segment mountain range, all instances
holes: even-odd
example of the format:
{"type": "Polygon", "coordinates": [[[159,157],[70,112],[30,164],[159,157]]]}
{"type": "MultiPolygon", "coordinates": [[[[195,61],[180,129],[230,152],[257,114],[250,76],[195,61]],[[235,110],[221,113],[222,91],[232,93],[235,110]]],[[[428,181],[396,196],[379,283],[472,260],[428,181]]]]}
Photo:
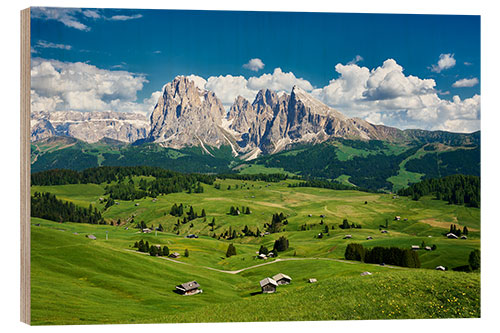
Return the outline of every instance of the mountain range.
{"type": "Polygon", "coordinates": [[[211,154],[208,147],[230,146],[233,154],[245,160],[254,159],[261,155],[273,154],[301,144],[318,144],[333,138],[360,140],[379,140],[397,143],[410,143],[416,141],[467,144],[476,143],[473,135],[436,131],[414,130],[403,130],[386,126],[372,124],[362,119],[348,117],[319,101],[297,86],[293,87],[290,94],[263,89],[258,92],[253,103],[238,95],[227,113],[220,99],[213,92],[198,88],[194,82],[183,76],[178,76],[173,81],[166,84],[148,120],[143,114],[118,112],[79,112],[73,111],[33,112],[31,116],[31,141],[57,136],[66,136],[76,138],[89,143],[94,143],[104,138],[135,144],[156,143],[164,147],[179,149],[199,146],[206,154],[211,154]]]}

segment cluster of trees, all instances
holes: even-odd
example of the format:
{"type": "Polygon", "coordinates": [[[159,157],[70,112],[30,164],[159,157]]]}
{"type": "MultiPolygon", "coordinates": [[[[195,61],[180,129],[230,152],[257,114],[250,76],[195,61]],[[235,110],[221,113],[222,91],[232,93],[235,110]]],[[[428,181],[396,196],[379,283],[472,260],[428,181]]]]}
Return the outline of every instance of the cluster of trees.
{"type": "Polygon", "coordinates": [[[258,227],[254,233],[246,224],[242,231],[242,233],[245,237],[246,236],[260,237],[260,231],[258,227]]]}
{"type": "Polygon", "coordinates": [[[355,243],[351,243],[347,245],[345,252],[345,259],[352,260],[362,261],[367,263],[382,264],[382,263],[405,267],[415,268],[419,268],[421,264],[419,258],[417,251],[415,251],[408,249],[403,249],[395,247],[385,247],[377,246],[370,249],[368,248],[364,248],[363,245],[355,243]]]}
{"type": "MultiPolygon", "coordinates": [[[[355,186],[342,184],[338,182],[329,181],[325,180],[312,179],[294,183],[288,184],[288,187],[292,188],[297,187],[308,187],[323,188],[337,190],[359,190],[363,191],[363,190],[355,186]]],[[[364,191],[370,191],[368,190],[364,190],[364,191]]]]}
{"type": "Polygon", "coordinates": [[[348,220],[346,219],[344,219],[342,223],[342,224],[339,225],[339,228],[344,229],[348,229],[352,228],[361,229],[362,227],[361,225],[353,223],[349,224],[348,220]]]}
{"type": "Polygon", "coordinates": [[[167,246],[163,246],[163,248],[159,247],[155,245],[150,246],[148,241],[144,242],[145,241],[141,239],[139,242],[136,241],[133,246],[133,248],[137,248],[138,252],[148,253],[152,256],[168,256],[169,254],[169,249],[167,246]]]}
{"type": "Polygon", "coordinates": [[[257,174],[239,174],[233,173],[235,174],[221,174],[217,175],[217,178],[222,179],[231,179],[251,181],[277,182],[279,182],[287,179],[290,177],[286,174],[279,173],[265,174],[261,173],[257,174]]]}
{"type": "MultiPolygon", "coordinates": [[[[193,206],[190,206],[190,207],[185,216],[183,221],[184,225],[187,221],[189,221],[193,220],[199,217],[206,217],[206,213],[204,208],[201,213],[201,214],[196,213],[194,210],[193,206]]],[[[184,214],[184,206],[181,202],[178,206],[175,202],[172,206],[169,214],[176,217],[182,217],[184,214]]]]}
{"type": "Polygon", "coordinates": [[[289,242],[287,238],[283,236],[282,235],[279,239],[275,240],[273,248],[273,253],[281,252],[286,251],[289,247],[289,242]]]}
{"type": "Polygon", "coordinates": [[[161,194],[177,193],[184,191],[199,193],[203,193],[203,187],[201,183],[212,185],[215,179],[215,175],[211,175],[192,173],[183,173],[171,171],[156,167],[138,166],[136,167],[104,167],[92,168],[81,171],[58,169],[39,172],[31,175],[31,181],[32,185],[52,185],[75,184],[82,184],[93,183],[98,184],[107,183],[106,192],[112,199],[129,200],[139,199],[147,196],[152,197],[156,197],[161,194]],[[132,178],[134,176],[143,176],[154,177],[154,180],[148,181],[144,179],[140,180],[137,187],[132,178]],[[112,182],[116,182],[116,184],[111,185],[112,182]]]}
{"type": "Polygon", "coordinates": [[[59,222],[65,222],[65,221],[81,223],[100,224],[106,224],[106,223],[101,214],[101,212],[91,205],[87,208],[80,207],[71,202],[64,201],[57,199],[55,195],[47,192],[43,193],[35,192],[33,196],[31,196],[31,216],[59,222]]]}
{"type": "Polygon", "coordinates": [[[242,206],[241,210],[237,207],[231,206],[228,214],[231,215],[236,216],[241,214],[242,213],[247,214],[251,214],[251,211],[249,207],[246,207],[242,206]]]}
{"type": "Polygon", "coordinates": [[[281,213],[277,213],[273,214],[272,218],[271,223],[266,223],[264,226],[269,233],[275,233],[280,232],[283,225],[287,225],[288,223],[288,219],[287,221],[286,217],[282,211],[281,213]]]}
{"type": "Polygon", "coordinates": [[[444,200],[451,204],[456,204],[458,205],[465,204],[472,207],[480,207],[480,177],[468,175],[452,175],[446,177],[434,179],[426,179],[418,183],[412,184],[407,188],[399,190],[397,194],[404,196],[409,196],[416,200],[425,195],[433,194],[439,200],[444,200]]]}
{"type": "Polygon", "coordinates": [[[226,252],[226,257],[230,257],[234,255],[236,255],[236,249],[234,245],[234,244],[230,243],[226,252]]]}
{"type": "Polygon", "coordinates": [[[451,223],[449,232],[454,234],[459,237],[463,235],[467,236],[469,234],[468,230],[466,226],[463,227],[463,229],[460,229],[460,227],[456,228],[458,227],[454,224],[452,224],[451,223]]]}

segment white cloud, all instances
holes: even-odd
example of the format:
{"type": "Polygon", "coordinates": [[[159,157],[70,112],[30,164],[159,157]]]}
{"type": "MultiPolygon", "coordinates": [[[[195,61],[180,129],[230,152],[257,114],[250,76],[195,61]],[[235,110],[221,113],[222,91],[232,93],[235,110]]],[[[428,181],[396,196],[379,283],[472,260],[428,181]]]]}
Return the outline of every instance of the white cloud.
{"type": "Polygon", "coordinates": [[[192,74],[188,76],[185,77],[192,81],[194,81],[195,85],[200,89],[205,89],[205,86],[207,82],[208,81],[199,76],[192,74]]]}
{"type": "Polygon", "coordinates": [[[438,73],[439,73],[444,70],[454,67],[456,63],[456,61],[454,58],[454,54],[441,54],[439,57],[438,63],[431,66],[431,71],[438,73]]]}
{"type": "Polygon", "coordinates": [[[351,117],[359,117],[376,124],[383,124],[400,128],[419,128],[431,130],[445,130],[459,132],[469,132],[479,129],[480,109],[480,95],[463,100],[457,96],[453,97],[451,101],[440,98],[435,88],[436,84],[433,79],[423,79],[410,75],[405,75],[403,68],[392,59],[387,59],[381,66],[371,70],[354,64],[348,65],[337,64],[335,68],[340,77],[332,79],[327,86],[313,90],[311,94],[325,103],[351,117]]]}
{"type": "Polygon", "coordinates": [[[37,7],[32,7],[31,12],[32,18],[48,20],[54,20],[60,22],[68,27],[77,29],[83,31],[90,31],[91,29],[89,26],[82,22],[82,20],[99,19],[114,21],[123,21],[142,18],[142,14],[126,15],[116,15],[108,17],[104,16],[100,10],[93,10],[87,9],[83,10],[79,8],[59,8],[37,7]]]}
{"type": "Polygon", "coordinates": [[[138,14],[134,15],[115,15],[108,18],[109,20],[118,21],[124,21],[129,20],[142,18],[143,17],[141,14],[138,14]]]}
{"type": "Polygon", "coordinates": [[[69,45],[63,44],[58,44],[50,42],[45,41],[43,40],[39,40],[36,45],[35,47],[44,48],[51,48],[58,49],[71,50],[73,46],[69,45]]]}
{"type": "Polygon", "coordinates": [[[469,62],[464,62],[464,65],[466,66],[470,66],[473,64],[469,62]]]}
{"type": "Polygon", "coordinates": [[[247,80],[243,76],[239,76],[225,75],[227,76],[222,76],[214,77],[216,76],[209,77],[205,86],[206,89],[214,92],[216,95],[222,102],[227,109],[232,105],[237,96],[241,96],[249,100],[252,102],[256,95],[257,91],[249,88],[247,80]]]}
{"type": "Polygon", "coordinates": [[[463,79],[459,80],[452,84],[452,87],[458,88],[467,87],[472,87],[478,84],[479,82],[480,81],[476,78],[471,78],[473,79],[463,79]]]}
{"type": "Polygon", "coordinates": [[[31,74],[32,94],[32,109],[49,111],[62,110],[91,111],[124,111],[147,112],[151,106],[136,102],[138,91],[142,90],[143,86],[147,81],[143,75],[131,73],[126,71],[117,71],[101,69],[89,64],[77,62],[77,63],[64,62],[34,58],[32,62],[31,74]]]}
{"type": "Polygon", "coordinates": [[[64,24],[65,26],[73,28],[84,31],[89,31],[90,27],[82,23],[77,19],[77,15],[83,11],[77,8],[58,8],[36,7],[31,8],[31,14],[32,18],[44,19],[49,20],[55,20],[60,22],[64,24]]]}
{"type": "Polygon", "coordinates": [[[352,60],[347,63],[347,65],[350,65],[355,64],[364,60],[363,56],[357,55],[352,60]]]}
{"type": "Polygon", "coordinates": [[[95,19],[101,18],[101,15],[95,10],[85,10],[82,12],[84,16],[95,19]]]}
{"type": "Polygon", "coordinates": [[[313,88],[309,81],[301,78],[296,78],[292,72],[285,73],[279,68],[275,68],[272,74],[264,74],[259,77],[250,77],[248,80],[248,88],[252,90],[269,89],[277,91],[283,91],[290,92],[294,85],[296,85],[303,89],[310,92],[313,88]]]}
{"type": "Polygon", "coordinates": [[[261,59],[257,58],[252,58],[254,59],[250,59],[249,62],[243,65],[243,68],[245,68],[256,72],[264,68],[265,64],[263,63],[261,59]]]}

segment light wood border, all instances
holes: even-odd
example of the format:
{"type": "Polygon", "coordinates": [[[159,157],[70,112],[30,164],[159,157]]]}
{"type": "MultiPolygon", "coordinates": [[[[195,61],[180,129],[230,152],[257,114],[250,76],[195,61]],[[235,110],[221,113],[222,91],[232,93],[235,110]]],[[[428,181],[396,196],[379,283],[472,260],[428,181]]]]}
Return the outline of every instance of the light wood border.
{"type": "Polygon", "coordinates": [[[20,196],[21,202],[20,209],[21,223],[20,227],[21,241],[21,268],[20,277],[21,289],[20,294],[21,298],[20,303],[20,320],[29,325],[31,321],[31,307],[30,298],[31,294],[30,271],[30,251],[31,247],[30,238],[30,133],[30,90],[31,82],[30,69],[31,65],[30,30],[30,7],[21,11],[21,39],[20,44],[21,50],[21,59],[20,70],[21,74],[20,117],[21,128],[20,133],[20,177],[21,181],[20,196]]]}

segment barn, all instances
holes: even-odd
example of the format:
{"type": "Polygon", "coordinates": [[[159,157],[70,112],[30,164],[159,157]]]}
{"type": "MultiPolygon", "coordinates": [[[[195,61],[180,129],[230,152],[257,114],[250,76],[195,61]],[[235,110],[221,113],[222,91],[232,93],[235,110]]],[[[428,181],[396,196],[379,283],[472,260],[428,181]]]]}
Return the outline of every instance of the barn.
{"type": "Polygon", "coordinates": [[[290,284],[291,280],[292,280],[291,277],[288,276],[284,274],[281,273],[274,275],[272,279],[279,285],[290,284]]]}
{"type": "Polygon", "coordinates": [[[176,291],[181,294],[184,295],[193,295],[199,293],[203,292],[202,291],[199,284],[195,281],[191,281],[176,286],[176,291]]]}
{"type": "Polygon", "coordinates": [[[273,293],[276,291],[276,287],[278,286],[277,282],[271,278],[268,277],[260,281],[260,286],[263,294],[264,293],[273,293]]]}

